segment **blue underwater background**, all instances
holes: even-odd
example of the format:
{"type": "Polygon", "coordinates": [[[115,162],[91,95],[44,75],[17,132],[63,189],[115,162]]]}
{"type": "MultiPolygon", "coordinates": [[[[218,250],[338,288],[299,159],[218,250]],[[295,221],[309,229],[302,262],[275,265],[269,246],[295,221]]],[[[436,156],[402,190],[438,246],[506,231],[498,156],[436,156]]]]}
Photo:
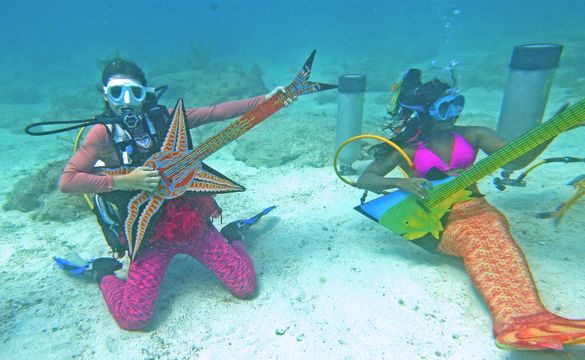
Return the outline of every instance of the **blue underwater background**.
{"type": "Polygon", "coordinates": [[[428,62],[434,59],[447,62],[453,58],[462,61],[476,54],[484,54],[465,62],[468,67],[490,60],[499,66],[506,61],[512,46],[531,42],[558,42],[566,45],[563,67],[579,66],[573,54],[579,54],[584,3],[578,0],[446,1],[425,0],[405,1],[236,1],[9,1],[1,2],[2,82],[14,84],[3,90],[2,100],[16,104],[18,100],[39,103],[50,94],[43,93],[43,83],[58,83],[65,92],[64,84],[81,86],[95,80],[99,69],[95,62],[117,53],[135,59],[148,70],[162,63],[177,63],[187,57],[194,46],[207,50],[212,61],[229,61],[246,65],[259,64],[264,68],[279,68],[296,63],[314,48],[318,49],[320,61],[344,64],[350,69],[376,64],[375,68],[388,67],[385,83],[395,80],[392,76],[412,64],[428,62]],[[36,84],[25,99],[20,93],[28,82],[36,84]]]}
{"type": "MultiPolygon", "coordinates": [[[[467,99],[462,121],[495,128],[509,71],[508,64],[513,46],[534,43],[558,43],[564,46],[560,67],[556,70],[545,118],[566,101],[573,103],[585,97],[585,0],[292,0],[174,0],[162,1],[0,0],[0,151],[4,156],[5,175],[0,181],[0,359],[49,358],[101,358],[309,359],[318,358],[377,359],[585,359],[583,345],[562,353],[548,352],[521,353],[499,350],[494,346],[488,309],[472,287],[459,261],[425,253],[352,210],[362,194],[337,180],[331,166],[334,150],[337,97],[335,91],[304,97],[216,155],[214,166],[248,188],[247,192],[218,198],[228,220],[244,217],[274,203],[279,207],[270,215],[280,218],[255,235],[249,248],[260,282],[258,298],[244,303],[231,297],[204,267],[184,257],[172,263],[159,299],[153,327],[147,332],[126,332],[116,327],[94,283],[64,276],[53,264],[52,256],[76,251],[88,256],[107,256],[108,249],[82,199],[60,195],[55,181],[71,151],[75,133],[30,138],[22,129],[31,122],[89,118],[101,112],[100,76],[104,62],[118,54],[142,66],[151,86],[170,85],[161,102],[171,107],[180,96],[192,107],[257,96],[289,82],[313,49],[317,49],[311,80],[335,84],[340,74],[366,73],[368,85],[364,107],[363,132],[380,134],[391,87],[408,67],[423,68],[424,78],[449,76],[432,65],[457,61],[458,86],[467,99]]],[[[546,305],[566,317],[585,317],[585,283],[583,279],[583,241],[585,205],[582,199],[570,210],[560,227],[533,215],[538,212],[551,211],[575,193],[566,183],[584,172],[582,164],[545,165],[528,178],[528,187],[497,192],[488,177],[480,186],[491,201],[508,216],[520,246],[525,252],[546,305]]],[[[583,129],[558,138],[541,157],[562,156],[583,157],[583,129]]],[[[205,139],[226,124],[215,124],[191,131],[195,139],[205,139]]]]}

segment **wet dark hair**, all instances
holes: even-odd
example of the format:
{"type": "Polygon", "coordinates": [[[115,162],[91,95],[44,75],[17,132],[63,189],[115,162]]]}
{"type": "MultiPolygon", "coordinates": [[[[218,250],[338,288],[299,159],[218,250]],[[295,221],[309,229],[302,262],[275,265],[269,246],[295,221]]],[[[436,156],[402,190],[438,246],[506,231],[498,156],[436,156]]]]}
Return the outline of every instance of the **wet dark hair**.
{"type": "MultiPolygon", "coordinates": [[[[452,87],[436,78],[422,84],[420,80],[421,72],[417,69],[411,69],[405,76],[403,81],[401,93],[398,99],[400,103],[413,107],[421,107],[426,111],[422,112],[417,112],[417,116],[413,115],[415,110],[403,107],[397,115],[403,118],[405,122],[402,131],[396,136],[391,140],[401,147],[413,142],[422,141],[431,134],[434,124],[434,120],[428,116],[428,109],[434,102],[446,94],[452,87]]],[[[380,160],[392,154],[394,150],[391,146],[385,143],[381,143],[373,146],[368,150],[368,154],[376,160],[380,160]]]]}
{"type": "Polygon", "coordinates": [[[423,106],[425,110],[429,108],[435,101],[442,97],[446,95],[447,90],[451,89],[451,86],[437,79],[433,79],[425,83],[415,90],[415,94],[414,98],[416,102],[416,105],[423,106]]]}
{"type": "Polygon", "coordinates": [[[116,57],[106,62],[102,74],[101,80],[104,87],[110,79],[114,76],[119,75],[124,75],[136,80],[140,82],[145,87],[147,83],[145,75],[141,68],[136,65],[135,63],[120,57],[116,57]]]}

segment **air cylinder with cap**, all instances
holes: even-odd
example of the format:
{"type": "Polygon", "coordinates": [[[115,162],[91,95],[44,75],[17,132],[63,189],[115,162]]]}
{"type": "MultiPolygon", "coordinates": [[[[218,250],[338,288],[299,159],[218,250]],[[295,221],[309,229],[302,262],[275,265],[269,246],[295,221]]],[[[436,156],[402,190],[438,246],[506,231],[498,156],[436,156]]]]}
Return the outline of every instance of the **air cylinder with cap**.
{"type": "Polygon", "coordinates": [[[499,135],[509,140],[513,139],[536,127],[542,120],[554,76],[554,71],[558,67],[563,46],[556,44],[528,44],[515,47],[509,64],[510,70],[508,77],[497,129],[499,135]]]}
{"type": "MultiPolygon", "coordinates": [[[[366,85],[366,76],[361,74],[347,74],[339,77],[338,82],[338,98],[337,115],[336,138],[336,148],[339,148],[342,143],[350,138],[361,134],[363,113],[366,85]]],[[[360,143],[355,141],[348,144],[342,150],[339,155],[339,164],[340,172],[344,174],[351,174],[356,172],[351,167],[352,163],[360,158],[360,143]]]]}

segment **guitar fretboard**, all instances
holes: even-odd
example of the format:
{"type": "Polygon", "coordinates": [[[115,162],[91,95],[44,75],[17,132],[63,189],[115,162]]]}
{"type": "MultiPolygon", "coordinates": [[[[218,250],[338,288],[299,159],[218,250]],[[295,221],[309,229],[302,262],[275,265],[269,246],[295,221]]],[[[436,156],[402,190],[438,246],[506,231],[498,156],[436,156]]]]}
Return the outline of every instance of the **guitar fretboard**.
{"type": "Polygon", "coordinates": [[[188,156],[181,160],[179,166],[185,166],[204,159],[243,134],[282,108],[283,108],[286,100],[299,96],[333,88],[334,86],[308,81],[310,74],[310,63],[307,63],[297,75],[293,82],[286,87],[284,93],[279,93],[273,96],[265,102],[253,109],[221,131],[204,142],[198,147],[190,152],[188,156]]]}
{"type": "Polygon", "coordinates": [[[546,141],[551,139],[568,129],[584,121],[585,121],[585,99],[570,107],[550,120],[544,123],[515,139],[491,155],[478,162],[451,181],[437,188],[437,191],[431,191],[429,195],[423,202],[427,207],[431,208],[455,193],[460,190],[464,189],[480,180],[494,171],[546,141]]]}
{"type": "Polygon", "coordinates": [[[209,138],[185,157],[182,161],[190,162],[202,160],[208,157],[235,139],[239,137],[270,116],[282,108],[287,97],[283,94],[279,93],[260,105],[250,111],[215,135],[209,138]]]}

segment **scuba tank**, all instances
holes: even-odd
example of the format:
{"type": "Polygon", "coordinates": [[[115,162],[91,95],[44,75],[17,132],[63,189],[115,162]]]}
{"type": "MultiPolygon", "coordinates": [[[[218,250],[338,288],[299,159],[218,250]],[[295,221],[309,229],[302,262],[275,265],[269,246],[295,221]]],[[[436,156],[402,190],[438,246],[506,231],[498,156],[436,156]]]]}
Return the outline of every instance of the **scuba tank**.
{"type": "MultiPolygon", "coordinates": [[[[339,77],[338,95],[338,104],[337,108],[338,112],[336,131],[336,150],[344,142],[348,139],[357,135],[361,134],[364,101],[366,86],[366,75],[352,74],[350,75],[344,75],[339,77]]],[[[352,163],[359,159],[360,155],[360,143],[354,142],[345,147],[339,155],[341,173],[350,174],[356,172],[351,167],[352,163]]]]}
{"type": "Polygon", "coordinates": [[[554,75],[554,71],[558,67],[563,46],[558,44],[529,44],[515,47],[509,64],[510,70],[508,77],[496,133],[508,140],[514,139],[532,129],[541,123],[549,95],[554,75]]]}

